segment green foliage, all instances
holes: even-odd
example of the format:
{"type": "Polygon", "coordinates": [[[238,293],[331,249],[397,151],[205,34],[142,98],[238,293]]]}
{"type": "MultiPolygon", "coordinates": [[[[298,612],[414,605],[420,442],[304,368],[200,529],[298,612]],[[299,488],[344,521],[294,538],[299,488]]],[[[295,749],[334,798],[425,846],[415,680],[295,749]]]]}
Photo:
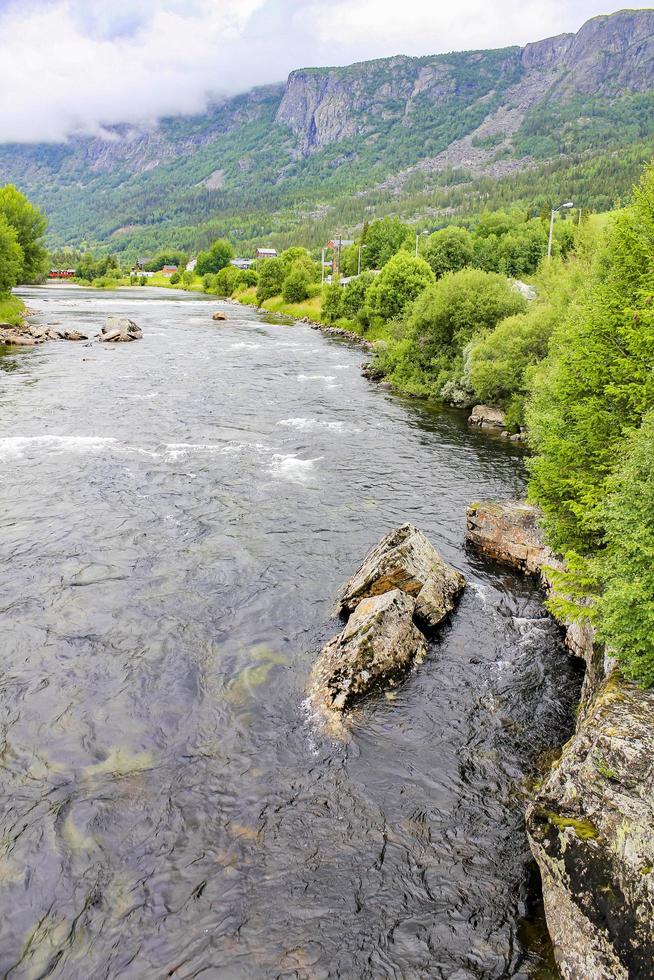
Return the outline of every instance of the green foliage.
{"type": "Polygon", "coordinates": [[[233,248],[227,239],[218,239],[211,244],[210,248],[206,251],[200,252],[197,258],[196,273],[202,277],[206,274],[217,273],[228,265],[234,256],[233,248]]]}
{"type": "Polygon", "coordinates": [[[145,271],[156,272],[160,271],[165,266],[176,266],[179,272],[184,270],[188,261],[188,255],[184,252],[177,250],[161,250],[147,263],[143,266],[145,271]]]}
{"type": "Polygon", "coordinates": [[[170,278],[170,284],[173,285],[178,285],[181,280],[181,276],[179,272],[178,271],[174,273],[173,273],[170,278]]]}
{"type": "Polygon", "coordinates": [[[96,257],[92,252],[86,252],[80,257],[75,270],[75,275],[79,279],[89,282],[105,277],[111,274],[115,278],[120,277],[120,271],[117,259],[112,255],[108,255],[96,257]]]}
{"type": "Polygon", "coordinates": [[[250,288],[256,286],[258,282],[259,276],[256,270],[252,268],[248,269],[242,270],[241,277],[241,285],[245,288],[250,288]]]}
{"type": "Polygon", "coordinates": [[[506,277],[469,268],[455,273],[449,273],[422,293],[413,305],[404,328],[395,342],[390,343],[378,366],[389,374],[395,387],[416,394],[445,399],[456,404],[468,404],[473,394],[466,379],[465,356],[469,343],[476,337],[484,335],[505,318],[523,312],[527,302],[509,287],[506,277]]]}
{"type": "Polygon", "coordinates": [[[424,244],[421,253],[432,269],[437,279],[441,278],[448,272],[456,272],[471,264],[473,257],[473,237],[467,229],[454,226],[450,226],[432,234],[424,244]]]}
{"type": "Polygon", "coordinates": [[[300,303],[309,297],[309,289],[311,282],[310,275],[302,259],[298,259],[291,265],[290,270],[284,279],[282,286],[282,297],[285,303],[300,303]]]}
{"type": "MultiPolygon", "coordinates": [[[[427,262],[404,251],[400,251],[390,258],[368,289],[366,297],[366,308],[370,316],[388,320],[400,316],[405,310],[423,291],[429,284],[434,282],[434,275],[427,262]]],[[[371,224],[368,241],[373,228],[371,224]]]]}
{"type": "Polygon", "coordinates": [[[242,273],[239,269],[230,264],[224,267],[216,274],[212,277],[211,290],[205,290],[224,297],[231,297],[236,290],[243,284],[242,273]]]}
{"type": "Polygon", "coordinates": [[[258,272],[258,278],[256,298],[259,305],[265,300],[280,294],[285,276],[285,270],[284,265],[279,258],[272,258],[261,262],[258,272]]]}
{"type": "Polygon", "coordinates": [[[617,655],[624,675],[645,686],[654,685],[654,412],[649,412],[644,418],[640,429],[634,432],[624,445],[620,454],[621,461],[606,484],[606,495],[601,506],[601,517],[604,528],[603,548],[596,559],[595,565],[602,592],[597,600],[600,636],[617,655]]]}
{"type": "Polygon", "coordinates": [[[556,312],[550,307],[539,304],[527,312],[506,318],[491,332],[474,341],[469,352],[466,372],[467,378],[477,401],[507,408],[516,395],[524,395],[526,391],[526,372],[529,367],[541,361],[547,353],[549,339],[556,323],[556,312]]]}
{"type": "Polygon", "coordinates": [[[18,281],[23,282],[40,281],[46,273],[48,256],[43,241],[47,225],[46,218],[15,186],[9,184],[0,188],[0,214],[15,231],[17,241],[22,251],[22,266],[18,274],[18,281]]]}
{"type": "Polygon", "coordinates": [[[8,222],[4,216],[0,214],[0,297],[5,298],[18,281],[24,266],[24,258],[22,249],[18,242],[16,231],[8,222]]]}
{"type": "Polygon", "coordinates": [[[366,305],[366,300],[368,291],[375,279],[375,274],[370,271],[366,271],[356,278],[352,279],[348,284],[341,288],[342,295],[341,310],[341,315],[349,319],[360,319],[364,316],[364,312],[366,305]]]}
{"type": "Polygon", "coordinates": [[[366,269],[381,269],[395,255],[404,247],[409,247],[413,237],[413,230],[396,217],[385,217],[371,223],[367,230],[365,241],[366,248],[362,252],[362,267],[366,269]]]}
{"type": "Polygon", "coordinates": [[[625,434],[638,425],[654,403],[654,275],[651,258],[654,253],[654,172],[649,167],[635,195],[634,205],[616,217],[605,252],[598,259],[587,298],[553,331],[548,358],[535,378],[528,417],[535,457],[531,464],[530,495],[543,506],[551,542],[557,550],[587,553],[600,545],[603,531],[601,507],[606,481],[617,461],[625,434]]]}
{"type": "Polygon", "coordinates": [[[343,289],[337,282],[326,286],[323,292],[322,314],[325,321],[332,324],[343,316],[343,308],[342,304],[343,296],[343,289]]]}

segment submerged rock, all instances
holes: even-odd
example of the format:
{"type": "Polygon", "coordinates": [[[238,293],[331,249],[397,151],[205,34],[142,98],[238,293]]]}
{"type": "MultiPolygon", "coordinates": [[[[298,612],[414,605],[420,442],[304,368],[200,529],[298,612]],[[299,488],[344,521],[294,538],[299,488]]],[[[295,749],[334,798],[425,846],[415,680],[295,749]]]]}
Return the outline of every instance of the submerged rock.
{"type": "Polygon", "coordinates": [[[140,328],[130,319],[121,317],[109,316],[106,320],[101,332],[97,339],[102,342],[130,342],[142,338],[143,334],[140,328]]]}
{"type": "Polygon", "coordinates": [[[343,631],[323,647],[311,675],[310,697],[315,706],[324,712],[342,712],[353,700],[367,692],[373,685],[391,677],[425,654],[426,646],[424,637],[413,621],[415,599],[396,588],[376,596],[362,599],[356,607],[343,631]]]}
{"type": "Polygon", "coordinates": [[[397,589],[415,598],[415,615],[431,627],[438,625],[453,609],[456,597],[465,585],[465,577],[445,562],[424,535],[414,525],[406,524],[391,532],[370,552],[357,572],[340,590],[337,601],[339,614],[351,613],[363,599],[397,589]]]}

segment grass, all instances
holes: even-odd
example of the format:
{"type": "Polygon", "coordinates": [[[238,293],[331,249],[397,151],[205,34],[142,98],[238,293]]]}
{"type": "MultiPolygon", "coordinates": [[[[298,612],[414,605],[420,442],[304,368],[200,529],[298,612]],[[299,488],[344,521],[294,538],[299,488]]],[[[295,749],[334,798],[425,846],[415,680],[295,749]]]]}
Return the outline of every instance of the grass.
{"type": "Polygon", "coordinates": [[[12,294],[7,296],[0,296],[0,324],[9,324],[13,326],[20,326],[23,321],[23,316],[26,309],[24,303],[17,297],[12,294]]]}

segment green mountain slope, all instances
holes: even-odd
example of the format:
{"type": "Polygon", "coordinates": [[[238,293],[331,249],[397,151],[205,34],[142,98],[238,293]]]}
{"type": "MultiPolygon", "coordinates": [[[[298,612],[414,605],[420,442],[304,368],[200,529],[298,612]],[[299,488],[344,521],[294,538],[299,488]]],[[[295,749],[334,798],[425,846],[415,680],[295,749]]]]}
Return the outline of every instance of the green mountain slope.
{"type": "Polygon", "coordinates": [[[200,116],[163,120],[154,131],[116,126],[109,139],[77,138],[64,145],[0,145],[0,181],[13,181],[49,213],[53,244],[89,242],[117,252],[147,252],[162,244],[199,248],[216,235],[228,235],[245,251],[264,237],[282,245],[294,240],[313,245],[335,232],[344,232],[379,213],[394,211],[435,225],[454,211],[467,214],[508,195],[528,207],[572,191],[579,206],[606,208],[627,194],[643,160],[651,155],[654,136],[654,10],[626,11],[589,21],[576,35],[564,35],[521,47],[418,58],[396,57],[339,68],[293,71],[286,84],[258,89],[216,105],[200,116]]]}

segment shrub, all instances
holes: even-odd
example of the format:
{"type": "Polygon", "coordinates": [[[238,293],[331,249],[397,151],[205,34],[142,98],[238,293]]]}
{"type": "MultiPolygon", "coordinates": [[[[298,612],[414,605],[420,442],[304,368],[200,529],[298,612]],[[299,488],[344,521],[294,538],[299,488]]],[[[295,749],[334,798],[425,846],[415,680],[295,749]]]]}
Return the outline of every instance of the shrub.
{"type": "Polygon", "coordinates": [[[233,293],[239,286],[241,282],[241,271],[232,265],[228,265],[222,269],[213,277],[212,292],[218,295],[226,297],[231,297],[233,293]]]}
{"type": "Polygon", "coordinates": [[[222,269],[228,266],[234,255],[232,247],[226,239],[220,239],[213,242],[209,250],[199,253],[197,258],[196,269],[197,274],[201,276],[212,273],[217,273],[222,269]]]}
{"type": "Polygon", "coordinates": [[[350,319],[354,319],[360,316],[365,307],[367,294],[368,290],[375,279],[374,273],[367,271],[351,281],[344,287],[340,287],[342,294],[341,315],[350,319]]]}
{"type": "Polygon", "coordinates": [[[170,284],[172,285],[176,285],[180,283],[181,277],[179,272],[176,272],[171,275],[170,280],[170,284]]]}
{"type": "Polygon", "coordinates": [[[529,367],[541,361],[547,354],[548,343],[556,322],[556,311],[541,304],[525,313],[512,316],[502,320],[493,331],[475,340],[472,344],[466,368],[469,383],[478,401],[506,407],[516,394],[525,394],[527,385],[526,372],[529,367]]]}
{"type": "Polygon", "coordinates": [[[285,303],[299,303],[307,299],[309,294],[310,279],[305,267],[301,261],[293,264],[290,271],[283,281],[282,290],[282,297],[285,303]]]}
{"type": "Polygon", "coordinates": [[[266,300],[280,294],[285,276],[284,266],[279,258],[273,258],[262,261],[258,274],[257,292],[256,295],[257,303],[260,304],[266,300]]]}
{"type": "Polygon", "coordinates": [[[449,272],[459,271],[472,263],[473,255],[473,238],[470,232],[463,228],[452,226],[433,233],[424,244],[422,254],[432,269],[437,279],[449,272]]]}
{"type": "Polygon", "coordinates": [[[654,412],[650,412],[643,421],[642,427],[632,435],[621,452],[622,462],[607,484],[607,495],[601,507],[601,515],[605,528],[603,546],[596,567],[598,580],[603,589],[597,603],[600,616],[599,635],[617,655],[624,675],[645,686],[654,685],[654,412]]]}
{"type": "Polygon", "coordinates": [[[255,269],[242,270],[241,277],[241,283],[243,287],[250,288],[257,285],[259,277],[255,269]]]}
{"type": "Polygon", "coordinates": [[[342,309],[343,289],[339,284],[335,283],[326,286],[323,293],[322,313],[323,319],[330,323],[334,322],[341,318],[343,314],[342,309]]]}
{"type": "Polygon", "coordinates": [[[367,311],[372,316],[387,320],[400,316],[406,309],[434,280],[434,274],[424,259],[414,257],[407,252],[402,251],[393,256],[374,280],[367,291],[366,302],[367,311]]]}

